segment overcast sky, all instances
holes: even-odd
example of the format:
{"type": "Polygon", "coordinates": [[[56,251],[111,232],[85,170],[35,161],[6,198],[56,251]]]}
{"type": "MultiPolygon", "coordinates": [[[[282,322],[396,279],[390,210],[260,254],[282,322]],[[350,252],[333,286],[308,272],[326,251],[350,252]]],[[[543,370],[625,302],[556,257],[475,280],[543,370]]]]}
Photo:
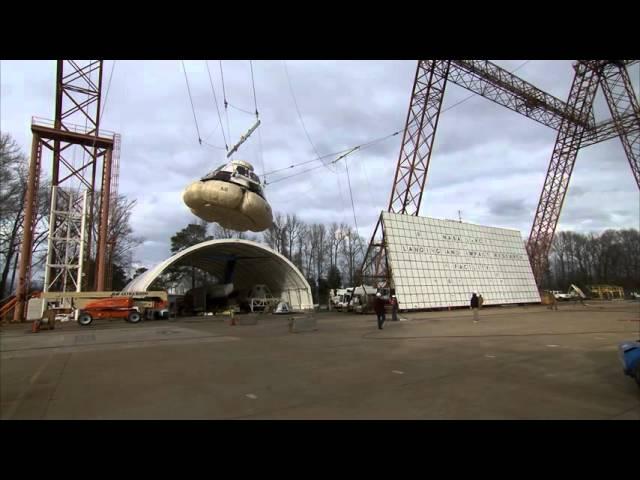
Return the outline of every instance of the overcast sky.
{"type": "MultiPolygon", "coordinates": [[[[104,112],[100,127],[122,134],[119,192],[137,200],[133,218],[133,230],[146,241],[134,254],[135,263],[151,266],[169,256],[169,237],[195,219],[180,198],[186,185],[225,161],[225,150],[199,144],[181,62],[175,61],[115,61],[105,61],[103,90],[104,112]],[[114,74],[105,99],[111,69],[114,74]]],[[[404,127],[416,66],[416,61],[286,61],[290,81],[309,139],[298,116],[283,61],[253,61],[258,111],[262,124],[233,158],[248,160],[260,175],[323,155],[352,147],[390,134],[404,127]]],[[[528,237],[557,132],[476,95],[441,115],[420,215],[457,220],[460,209],[463,221],[520,230],[524,239],[528,237]]],[[[579,154],[560,220],[559,230],[598,231],[608,228],[640,228],[640,195],[619,139],[584,148],[579,154]]],[[[343,159],[333,169],[323,167],[282,181],[277,179],[313,167],[314,163],[267,176],[266,196],[275,212],[294,213],[307,222],[354,222],[343,159]]],[[[54,118],[56,61],[0,61],[0,130],[13,136],[26,153],[31,149],[30,117],[54,118]]],[[[359,233],[368,240],[380,212],[387,208],[401,142],[401,134],[347,157],[359,233]]],[[[231,146],[255,123],[255,116],[238,110],[254,111],[254,102],[249,61],[223,61],[224,84],[229,104],[229,134],[223,109],[221,113],[227,142],[231,146]]],[[[205,61],[185,61],[201,137],[212,146],[225,147],[205,61]]],[[[573,77],[572,61],[533,61],[526,63],[516,74],[565,101],[573,77]]],[[[449,82],[444,101],[444,109],[469,96],[469,92],[449,82]]],[[[218,102],[222,101],[222,85],[218,60],[208,61],[218,102]]],[[[596,98],[596,121],[610,117],[601,91],[596,98]]],[[[496,61],[498,65],[513,71],[526,60],[496,61]]],[[[640,70],[637,64],[630,71],[637,94],[640,90],[640,70]]]]}

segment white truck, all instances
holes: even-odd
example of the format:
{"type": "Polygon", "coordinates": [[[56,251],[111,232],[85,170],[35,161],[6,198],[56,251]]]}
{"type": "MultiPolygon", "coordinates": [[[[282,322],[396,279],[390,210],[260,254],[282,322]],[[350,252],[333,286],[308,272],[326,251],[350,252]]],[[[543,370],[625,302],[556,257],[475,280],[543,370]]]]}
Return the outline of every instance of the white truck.
{"type": "Polygon", "coordinates": [[[379,289],[373,286],[361,285],[353,289],[352,297],[349,309],[357,313],[369,313],[373,308],[373,302],[379,289]]]}
{"type": "Polygon", "coordinates": [[[353,295],[354,288],[352,286],[351,288],[335,289],[334,294],[331,298],[331,302],[333,306],[337,310],[347,310],[353,295]]]}

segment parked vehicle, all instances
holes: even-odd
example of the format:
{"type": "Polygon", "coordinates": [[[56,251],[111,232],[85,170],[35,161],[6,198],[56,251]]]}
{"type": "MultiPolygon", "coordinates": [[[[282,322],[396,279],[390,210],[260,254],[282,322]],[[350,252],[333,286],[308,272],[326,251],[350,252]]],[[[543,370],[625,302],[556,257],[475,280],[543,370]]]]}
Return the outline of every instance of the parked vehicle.
{"type": "Polygon", "coordinates": [[[142,318],[139,307],[134,306],[133,298],[128,297],[116,297],[100,299],[90,302],[79,312],[78,319],[78,323],[83,326],[87,326],[91,324],[94,319],[105,318],[121,318],[125,319],[131,323],[138,323],[142,318]]]}
{"type": "Polygon", "coordinates": [[[349,306],[353,296],[353,292],[354,288],[352,286],[351,288],[335,289],[330,299],[331,303],[336,310],[341,310],[345,311],[349,310],[349,306]]]}
{"type": "Polygon", "coordinates": [[[131,323],[138,323],[144,318],[150,319],[159,318],[168,318],[168,302],[160,298],[149,298],[142,300],[135,299],[131,296],[115,296],[91,301],[78,311],[78,323],[83,326],[87,326],[91,324],[94,319],[111,318],[121,318],[131,323]]]}
{"type": "Polygon", "coordinates": [[[353,297],[350,304],[352,311],[358,313],[369,313],[373,312],[373,302],[376,296],[378,290],[372,286],[360,285],[362,286],[355,287],[353,291],[353,297]]]}

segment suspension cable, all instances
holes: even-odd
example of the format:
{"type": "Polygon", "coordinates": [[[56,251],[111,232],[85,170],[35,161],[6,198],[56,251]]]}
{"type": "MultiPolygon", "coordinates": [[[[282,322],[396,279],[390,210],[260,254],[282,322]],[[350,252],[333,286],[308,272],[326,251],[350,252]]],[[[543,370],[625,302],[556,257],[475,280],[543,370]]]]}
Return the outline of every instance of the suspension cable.
{"type": "Polygon", "coordinates": [[[269,175],[293,168],[310,163],[318,161],[322,159],[347,152],[357,148],[358,149],[363,149],[397,135],[402,132],[397,130],[396,132],[370,141],[357,146],[338,151],[321,156],[315,158],[307,161],[301,162],[265,173],[264,175],[269,175]]]}
{"type": "Polygon", "coordinates": [[[220,147],[209,143],[203,140],[202,143],[202,144],[215,149],[224,150],[228,150],[228,148],[225,144],[225,147],[220,147]]]}
{"type": "Polygon", "coordinates": [[[287,66],[286,61],[283,60],[286,75],[288,82],[289,88],[293,99],[297,114],[303,128],[305,134],[315,153],[317,158],[321,157],[317,150],[309,135],[305,124],[302,116],[299,109],[292,85],[287,66]]]}
{"type": "MultiPolygon", "coordinates": [[[[305,161],[290,165],[290,166],[278,169],[266,173],[264,175],[276,173],[317,161],[321,159],[342,153],[349,151],[352,148],[349,148],[344,150],[317,157],[311,160],[305,161]]],[[[366,143],[360,145],[360,150],[370,145],[386,139],[393,136],[397,135],[403,131],[404,129],[395,132],[387,136],[378,138],[366,143]]],[[[450,110],[473,97],[478,95],[473,92],[471,95],[452,105],[441,111],[441,114],[446,111],[450,110]]],[[[529,60],[523,63],[510,72],[513,73],[520,69],[530,62],[529,60]]],[[[308,169],[300,173],[305,173],[315,169],[308,169]]],[[[291,177],[283,177],[282,179],[291,177]]],[[[281,179],[276,180],[280,181],[281,179]]]]}
{"type": "MultiPolygon", "coordinates": [[[[322,164],[291,175],[279,178],[269,183],[270,184],[276,183],[283,180],[293,177],[321,168],[326,165],[322,164]]],[[[331,165],[335,164],[342,159],[354,152],[358,150],[362,149],[362,147],[358,146],[347,150],[347,151],[338,157],[327,164],[327,165],[331,165]]],[[[316,161],[316,159],[312,161],[316,161]]]]}
{"type": "Polygon", "coordinates": [[[318,161],[322,159],[330,157],[346,152],[351,149],[348,148],[340,151],[334,152],[302,162],[285,167],[274,170],[264,173],[265,176],[298,167],[299,166],[318,161]]]}
{"type": "Polygon", "coordinates": [[[262,141],[260,129],[258,131],[258,140],[259,152],[259,156],[261,163],[262,170],[263,176],[263,180],[266,184],[266,178],[264,172],[265,169],[264,164],[263,146],[262,141]]]}
{"type": "Polygon", "coordinates": [[[106,92],[105,97],[105,99],[102,106],[102,110],[100,114],[100,119],[102,120],[106,106],[109,92],[113,75],[114,70],[115,68],[116,60],[114,60],[112,64],[112,67],[109,78],[106,92]]]}
{"type": "Polygon", "coordinates": [[[208,61],[205,61],[207,68],[208,75],[213,95],[220,126],[222,132],[225,148],[228,152],[228,143],[225,135],[223,126],[216,95],[208,63],[208,61]]]}
{"type": "Polygon", "coordinates": [[[255,113],[239,107],[230,103],[228,103],[229,107],[249,115],[254,116],[255,114],[255,113]]]}
{"type": "Polygon", "coordinates": [[[354,222],[356,230],[356,234],[358,234],[358,228],[353,197],[352,191],[348,166],[348,161],[346,158],[346,154],[345,156],[345,166],[347,175],[349,191],[351,203],[354,222]]]}
{"type": "Polygon", "coordinates": [[[252,84],[254,99],[255,114],[258,119],[259,115],[257,104],[256,89],[255,90],[254,74],[253,69],[252,62],[250,59],[250,64],[251,76],[252,84]]]}
{"type": "MultiPolygon", "coordinates": [[[[252,61],[250,59],[250,64],[252,87],[253,91],[256,120],[259,120],[259,113],[257,103],[257,99],[252,61]]],[[[258,130],[258,138],[259,158],[261,163],[261,167],[263,174],[265,170],[262,145],[261,133],[258,130]]]]}
{"type": "Polygon", "coordinates": [[[227,125],[227,132],[230,140],[232,136],[230,128],[228,112],[228,106],[229,104],[227,100],[225,87],[223,70],[222,66],[222,62],[223,61],[219,60],[219,65],[222,82],[223,94],[226,121],[227,125]]]}
{"type": "Polygon", "coordinates": [[[194,120],[197,132],[198,138],[199,143],[202,144],[202,140],[200,134],[199,128],[195,111],[188,79],[185,64],[184,66],[184,61],[181,60],[182,65],[185,77],[187,87],[190,101],[192,109],[194,120]]]}

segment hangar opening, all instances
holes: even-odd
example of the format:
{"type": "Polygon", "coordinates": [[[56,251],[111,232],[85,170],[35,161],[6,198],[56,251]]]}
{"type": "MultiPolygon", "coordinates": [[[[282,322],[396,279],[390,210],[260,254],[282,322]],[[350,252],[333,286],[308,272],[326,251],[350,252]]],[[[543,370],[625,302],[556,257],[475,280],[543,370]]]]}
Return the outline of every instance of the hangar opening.
{"type": "Polygon", "coordinates": [[[313,309],[311,288],[304,276],[295,265],[282,255],[267,246],[249,240],[229,239],[205,241],[179,252],[148,270],[131,281],[125,288],[125,292],[147,291],[164,282],[173,275],[188,281],[189,289],[184,296],[185,310],[193,312],[213,311],[228,308],[249,311],[263,311],[273,309],[281,302],[286,302],[292,310],[305,311],[313,309]],[[190,276],[187,271],[195,272],[197,269],[205,274],[190,276]]]}

